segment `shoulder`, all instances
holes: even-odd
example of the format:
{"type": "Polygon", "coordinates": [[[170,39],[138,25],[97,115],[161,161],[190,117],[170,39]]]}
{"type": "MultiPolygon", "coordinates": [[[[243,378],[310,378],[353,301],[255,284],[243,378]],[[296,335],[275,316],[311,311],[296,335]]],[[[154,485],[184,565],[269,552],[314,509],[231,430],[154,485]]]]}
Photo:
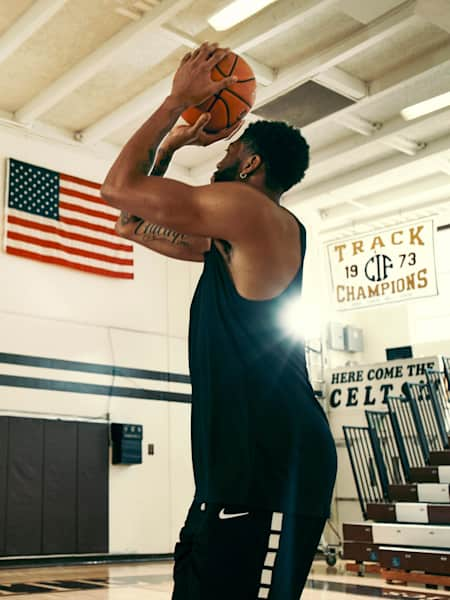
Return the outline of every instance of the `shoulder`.
{"type": "Polygon", "coordinates": [[[216,211],[218,215],[231,218],[239,228],[246,230],[250,225],[261,227],[273,225],[274,221],[285,219],[280,210],[280,206],[259,190],[249,185],[238,182],[221,182],[197,187],[195,193],[199,207],[209,213],[216,211]]]}

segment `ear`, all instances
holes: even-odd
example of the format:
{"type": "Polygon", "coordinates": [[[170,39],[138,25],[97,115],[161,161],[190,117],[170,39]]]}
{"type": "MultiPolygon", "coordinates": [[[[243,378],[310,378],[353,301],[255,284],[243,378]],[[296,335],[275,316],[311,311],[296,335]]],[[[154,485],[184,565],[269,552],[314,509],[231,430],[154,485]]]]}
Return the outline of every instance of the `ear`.
{"type": "Polygon", "coordinates": [[[253,154],[246,158],[242,166],[241,171],[249,175],[254,174],[263,163],[261,156],[257,154],[253,154]]]}

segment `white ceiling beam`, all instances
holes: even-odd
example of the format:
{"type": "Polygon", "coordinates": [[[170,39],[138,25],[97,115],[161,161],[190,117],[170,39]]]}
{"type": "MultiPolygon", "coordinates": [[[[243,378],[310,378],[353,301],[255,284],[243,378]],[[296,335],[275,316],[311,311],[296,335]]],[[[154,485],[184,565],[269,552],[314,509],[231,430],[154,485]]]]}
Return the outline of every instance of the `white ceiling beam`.
{"type": "Polygon", "coordinates": [[[378,218],[384,218],[401,217],[403,221],[408,219],[408,213],[419,210],[426,209],[433,210],[437,215],[445,208],[450,208],[450,201],[448,200],[450,192],[450,184],[446,184],[439,184],[428,192],[424,191],[418,192],[411,190],[400,188],[394,192],[396,195],[394,201],[386,202],[386,196],[380,199],[380,203],[366,210],[346,212],[348,213],[343,212],[339,215],[330,213],[323,216],[322,227],[318,227],[320,235],[327,235],[339,231],[340,234],[344,227],[352,226],[358,224],[371,223],[378,218]]]}
{"type": "Polygon", "coordinates": [[[190,4],[192,0],[165,0],[162,4],[149,11],[142,19],[126,26],[75,66],[56,80],[15,113],[15,119],[24,122],[31,121],[44,113],[74,90],[92,77],[112,61],[117,54],[123,51],[124,47],[144,31],[149,33],[153,30],[159,29],[162,24],[173,17],[190,4]]]}
{"type": "MultiPolygon", "coordinates": [[[[417,202],[427,200],[431,202],[442,199],[450,190],[450,179],[443,175],[435,175],[419,178],[409,183],[396,186],[362,198],[358,203],[359,213],[370,213],[374,211],[381,211],[387,208],[395,210],[402,206],[403,202],[408,201],[412,205],[417,202]]],[[[350,202],[343,202],[343,203],[320,210],[320,216],[323,221],[333,221],[343,219],[353,218],[355,214],[350,202]]]]}
{"type": "Polygon", "coordinates": [[[85,143],[94,143],[106,137],[140,115],[146,114],[149,116],[156,107],[170,92],[173,76],[171,75],[159,81],[149,89],[142,92],[129,101],[96,122],[82,131],[75,133],[76,139],[85,143]]]}
{"type": "Polygon", "coordinates": [[[359,0],[340,0],[339,6],[342,11],[354,19],[366,24],[392,9],[401,4],[405,0],[378,0],[370,2],[366,2],[359,0]]]}
{"type": "MultiPolygon", "coordinates": [[[[263,85],[270,85],[275,80],[275,70],[247,55],[241,52],[239,53],[242,57],[250,66],[253,69],[257,82],[263,85]]],[[[166,25],[161,28],[164,34],[180,44],[192,49],[197,47],[201,44],[195,38],[177,29],[167,25],[166,25]]],[[[227,43],[226,46],[230,46],[227,43]]]]}
{"type": "Polygon", "coordinates": [[[426,147],[426,143],[414,141],[399,135],[395,135],[393,136],[389,136],[382,140],[382,143],[399,151],[410,156],[414,156],[415,155],[426,147]]]}
{"type": "Polygon", "coordinates": [[[369,25],[364,27],[335,44],[310,58],[294,65],[280,70],[274,83],[259,92],[255,106],[255,109],[275,99],[301,84],[337,65],[375,46],[379,46],[384,41],[420,20],[415,14],[415,8],[416,0],[410,0],[401,6],[380,17],[369,25]]]}
{"type": "Polygon", "coordinates": [[[341,117],[351,114],[363,108],[378,104],[386,98],[392,99],[399,93],[405,94],[407,89],[408,104],[414,104],[448,91],[450,83],[450,45],[446,45],[419,57],[414,61],[391,71],[369,84],[369,95],[361,100],[356,104],[351,105],[308,125],[302,129],[305,135],[313,135],[317,129],[326,128],[330,122],[338,122],[341,117]]]}
{"type": "MultiPolygon", "coordinates": [[[[67,129],[50,125],[42,122],[37,121],[31,124],[18,123],[14,118],[14,114],[6,111],[0,111],[0,129],[6,131],[14,129],[17,135],[24,136],[24,144],[29,137],[34,137],[44,139],[59,144],[63,144],[80,150],[80,145],[73,139],[73,132],[67,129]]],[[[108,142],[102,142],[88,149],[93,154],[104,157],[108,159],[113,159],[120,152],[120,147],[108,142]]]]}
{"type": "Polygon", "coordinates": [[[227,37],[227,46],[234,48],[239,48],[242,53],[262,44],[265,44],[274,38],[305,22],[309,19],[321,13],[330,7],[337,4],[339,0],[304,0],[301,2],[290,0],[279,0],[273,6],[271,10],[254,17],[248,26],[240,26],[236,32],[227,37]]]}
{"type": "Polygon", "coordinates": [[[135,11],[119,6],[114,9],[116,13],[120,14],[120,15],[128,18],[131,20],[136,21],[140,20],[142,15],[139,13],[135,11]]]}
{"type": "Polygon", "coordinates": [[[360,117],[357,115],[348,113],[335,118],[335,122],[343,126],[364,136],[369,137],[381,129],[383,123],[369,121],[360,117]]]}
{"type": "Polygon", "coordinates": [[[450,0],[418,0],[416,13],[429,22],[449,33],[450,33],[450,0]]]}
{"type": "Polygon", "coordinates": [[[383,159],[337,176],[333,176],[326,180],[310,186],[300,185],[285,194],[284,201],[289,205],[296,202],[301,202],[303,206],[316,202],[320,197],[338,190],[341,195],[352,188],[359,186],[363,183],[370,189],[370,181],[381,176],[387,181],[391,173],[406,168],[410,170],[417,166],[421,161],[428,160],[449,151],[450,147],[450,135],[446,135],[430,143],[415,157],[400,155],[383,159]]]}
{"type": "MultiPolygon", "coordinates": [[[[296,8],[292,6],[292,0],[280,0],[275,4],[273,9],[255,17],[249,26],[240,27],[238,32],[222,40],[221,44],[226,47],[230,47],[235,53],[241,54],[298,24],[337,2],[337,0],[308,0],[296,8]]],[[[127,103],[118,108],[77,134],[77,138],[87,143],[92,143],[107,136],[136,118],[140,114],[146,113],[158,106],[169,92],[172,79],[172,75],[162,80],[127,103]]],[[[166,26],[170,36],[175,36],[181,44],[188,42],[192,48],[192,40],[179,30],[166,26]]],[[[272,73],[266,72],[266,75],[272,77],[272,73]]],[[[260,72],[260,77],[265,74],[260,72]]]]}
{"type": "Polygon", "coordinates": [[[9,56],[40,28],[51,19],[54,14],[62,8],[67,0],[38,0],[12,24],[0,38],[0,63],[4,61],[9,56]]]}
{"type": "Polygon", "coordinates": [[[448,175],[450,175],[450,162],[447,158],[443,157],[439,157],[432,162],[435,164],[437,169],[444,173],[448,175]]]}
{"type": "Polygon", "coordinates": [[[334,91],[351,99],[358,101],[367,96],[370,88],[366,82],[354,76],[347,73],[336,67],[333,67],[313,77],[313,81],[325,86],[334,91]]]}
{"type": "Polygon", "coordinates": [[[401,117],[396,117],[384,123],[372,136],[364,138],[354,137],[334,144],[315,154],[311,165],[311,169],[320,169],[321,172],[326,173],[335,165],[337,160],[345,164],[354,161],[362,151],[366,152],[372,145],[376,145],[380,143],[384,143],[385,139],[398,135],[407,135],[409,130],[422,123],[426,123],[431,127],[441,123],[450,121],[450,109],[445,109],[437,113],[424,116],[414,121],[407,122],[401,117]]]}

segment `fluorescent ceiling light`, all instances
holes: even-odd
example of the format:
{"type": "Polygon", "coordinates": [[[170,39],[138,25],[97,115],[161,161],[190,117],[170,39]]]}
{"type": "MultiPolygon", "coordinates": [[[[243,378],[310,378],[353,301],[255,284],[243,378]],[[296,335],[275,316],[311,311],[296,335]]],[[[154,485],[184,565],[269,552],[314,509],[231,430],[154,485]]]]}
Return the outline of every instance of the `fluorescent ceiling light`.
{"type": "Polygon", "coordinates": [[[450,92],[448,92],[443,94],[436,96],[430,99],[408,107],[402,110],[401,114],[405,120],[411,120],[430,113],[450,105],[450,92]]]}
{"type": "Polygon", "coordinates": [[[223,31],[228,29],[243,21],[277,0],[236,0],[218,12],[208,19],[209,24],[217,31],[223,31]]]}

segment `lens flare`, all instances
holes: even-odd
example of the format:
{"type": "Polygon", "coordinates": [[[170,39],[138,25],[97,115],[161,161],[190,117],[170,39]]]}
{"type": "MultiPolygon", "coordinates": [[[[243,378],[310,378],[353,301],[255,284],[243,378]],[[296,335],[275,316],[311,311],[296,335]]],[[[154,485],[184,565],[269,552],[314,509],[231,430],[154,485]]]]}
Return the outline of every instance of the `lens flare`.
{"type": "Polygon", "coordinates": [[[305,340],[316,339],[321,337],[322,323],[321,312],[317,305],[305,302],[303,299],[298,299],[286,304],[281,314],[281,324],[286,333],[297,338],[305,340]]]}

